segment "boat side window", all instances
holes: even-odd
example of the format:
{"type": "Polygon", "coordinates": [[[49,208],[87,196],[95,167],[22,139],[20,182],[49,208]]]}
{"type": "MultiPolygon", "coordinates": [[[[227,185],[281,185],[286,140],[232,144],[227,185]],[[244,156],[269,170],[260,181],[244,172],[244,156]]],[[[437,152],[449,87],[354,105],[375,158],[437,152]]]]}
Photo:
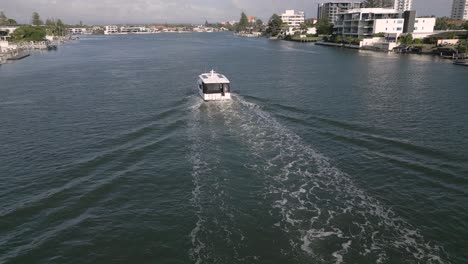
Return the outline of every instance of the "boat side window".
{"type": "Polygon", "coordinates": [[[224,90],[224,92],[230,92],[230,89],[229,84],[226,84],[214,83],[212,84],[203,84],[203,93],[207,94],[220,93],[224,90]]]}

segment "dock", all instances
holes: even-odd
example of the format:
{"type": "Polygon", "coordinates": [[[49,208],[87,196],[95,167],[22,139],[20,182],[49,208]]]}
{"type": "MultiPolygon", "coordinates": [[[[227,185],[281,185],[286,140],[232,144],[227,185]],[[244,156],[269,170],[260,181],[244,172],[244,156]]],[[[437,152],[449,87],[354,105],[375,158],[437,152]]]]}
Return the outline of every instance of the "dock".
{"type": "Polygon", "coordinates": [[[466,60],[457,60],[452,64],[457,65],[464,66],[468,66],[468,61],[466,60]]]}
{"type": "Polygon", "coordinates": [[[28,53],[19,53],[17,54],[10,56],[12,57],[7,58],[7,60],[19,60],[27,57],[31,55],[28,53]]]}

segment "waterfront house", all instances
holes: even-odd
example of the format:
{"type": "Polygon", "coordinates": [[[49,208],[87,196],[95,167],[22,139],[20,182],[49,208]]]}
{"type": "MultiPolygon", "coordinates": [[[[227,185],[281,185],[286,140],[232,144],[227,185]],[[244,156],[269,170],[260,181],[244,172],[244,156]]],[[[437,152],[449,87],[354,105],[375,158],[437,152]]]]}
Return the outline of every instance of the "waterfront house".
{"type": "Polygon", "coordinates": [[[416,18],[416,11],[403,11],[395,9],[381,8],[361,8],[357,9],[352,9],[338,14],[338,18],[334,28],[334,34],[342,37],[343,39],[348,38],[361,39],[360,46],[377,46],[381,49],[392,49],[396,46],[396,42],[399,37],[404,34],[412,34],[414,38],[424,38],[434,33],[435,24],[436,18],[416,18]],[[377,38],[376,34],[380,35],[377,38]]]}
{"type": "Polygon", "coordinates": [[[334,26],[334,33],[343,37],[366,38],[372,38],[374,34],[383,33],[387,36],[396,39],[400,35],[406,33],[426,35],[433,33],[435,24],[435,18],[416,18],[416,11],[400,11],[395,9],[379,8],[361,8],[359,9],[354,9],[339,13],[337,22],[334,26]]]}
{"type": "Polygon", "coordinates": [[[79,28],[69,28],[68,31],[69,34],[76,35],[86,34],[87,33],[87,29],[83,27],[79,28]]]}
{"type": "Polygon", "coordinates": [[[7,40],[10,36],[19,26],[0,26],[0,40],[7,40]]]}
{"type": "Polygon", "coordinates": [[[124,26],[120,27],[120,32],[123,33],[144,33],[149,32],[148,28],[139,26],[124,26]]]}

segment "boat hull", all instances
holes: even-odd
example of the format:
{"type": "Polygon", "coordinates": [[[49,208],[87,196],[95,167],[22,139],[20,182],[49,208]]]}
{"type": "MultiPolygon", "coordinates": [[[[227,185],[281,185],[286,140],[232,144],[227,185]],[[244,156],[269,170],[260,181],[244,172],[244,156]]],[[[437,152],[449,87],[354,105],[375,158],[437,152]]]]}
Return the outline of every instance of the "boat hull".
{"type": "Polygon", "coordinates": [[[454,65],[467,66],[468,66],[468,61],[464,62],[456,61],[458,62],[454,62],[454,65]]]}
{"type": "Polygon", "coordinates": [[[231,94],[229,93],[225,93],[224,96],[220,93],[209,94],[205,94],[199,89],[198,89],[200,95],[204,101],[222,101],[231,100],[231,94]]]}

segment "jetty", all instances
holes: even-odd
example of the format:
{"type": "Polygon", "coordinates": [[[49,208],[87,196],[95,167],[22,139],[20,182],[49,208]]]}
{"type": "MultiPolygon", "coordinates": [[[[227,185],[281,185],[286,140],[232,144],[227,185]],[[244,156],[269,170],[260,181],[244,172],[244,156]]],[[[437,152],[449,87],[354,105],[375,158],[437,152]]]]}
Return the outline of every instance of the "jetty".
{"type": "Polygon", "coordinates": [[[19,60],[27,57],[30,56],[30,53],[24,52],[16,52],[18,53],[11,54],[7,59],[7,60],[11,60],[11,61],[15,60],[19,60]]]}
{"type": "Polygon", "coordinates": [[[349,44],[341,43],[335,43],[320,41],[316,41],[315,44],[316,45],[326,46],[341,47],[355,49],[360,49],[360,46],[358,45],[349,44]]]}

